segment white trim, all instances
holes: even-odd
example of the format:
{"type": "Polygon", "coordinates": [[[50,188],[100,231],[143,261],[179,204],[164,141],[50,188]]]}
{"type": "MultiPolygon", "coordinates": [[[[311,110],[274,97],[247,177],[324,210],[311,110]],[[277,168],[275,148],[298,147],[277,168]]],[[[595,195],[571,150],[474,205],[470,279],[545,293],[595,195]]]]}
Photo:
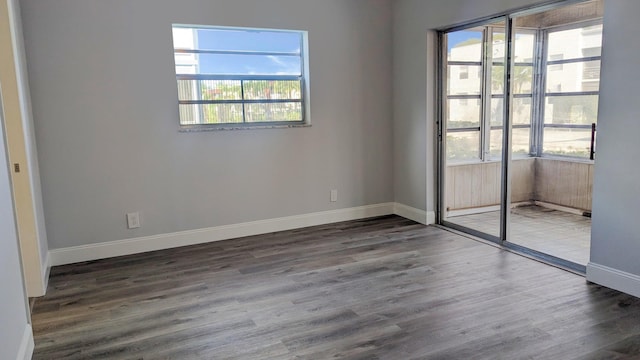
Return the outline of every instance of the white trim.
{"type": "Polygon", "coordinates": [[[30,360],[32,357],[34,349],[34,341],[32,329],[31,325],[26,324],[22,340],[17,354],[16,355],[16,360],[30,360]]]}
{"type": "Polygon", "coordinates": [[[41,296],[45,296],[48,286],[49,279],[51,267],[51,256],[50,252],[47,252],[45,258],[44,264],[42,266],[42,276],[43,292],[41,296]]]}
{"type": "MultiPolygon", "coordinates": [[[[488,212],[499,211],[502,207],[499,205],[488,205],[490,206],[485,206],[470,208],[459,209],[453,210],[448,211],[447,217],[453,217],[469,215],[484,213],[488,212]]],[[[534,205],[538,202],[534,201],[522,201],[520,202],[516,202],[511,204],[510,208],[513,209],[518,207],[534,205]]],[[[540,206],[544,206],[541,202],[540,206]]]]}
{"type": "Polygon", "coordinates": [[[632,295],[636,297],[640,297],[640,276],[591,262],[587,266],[586,280],[613,289],[632,295]]]}
{"type": "Polygon", "coordinates": [[[546,202],[536,200],[535,202],[534,200],[535,205],[546,208],[573,214],[581,216],[584,216],[585,210],[578,209],[546,202]]]}
{"type": "Polygon", "coordinates": [[[372,205],[327,211],[263,220],[192,230],[127,239],[58,249],[53,249],[49,251],[51,258],[51,265],[55,266],[146,252],[224,240],[319,225],[393,214],[395,207],[395,203],[383,203],[372,205]]]}
{"type": "Polygon", "coordinates": [[[435,224],[435,212],[432,211],[430,212],[412,207],[404,204],[398,203],[394,203],[393,210],[394,214],[414,221],[426,225],[435,224]]]}
{"type": "Polygon", "coordinates": [[[453,217],[470,215],[490,212],[499,211],[502,207],[499,205],[492,205],[490,206],[486,206],[470,208],[451,210],[447,212],[447,218],[453,217]]]}

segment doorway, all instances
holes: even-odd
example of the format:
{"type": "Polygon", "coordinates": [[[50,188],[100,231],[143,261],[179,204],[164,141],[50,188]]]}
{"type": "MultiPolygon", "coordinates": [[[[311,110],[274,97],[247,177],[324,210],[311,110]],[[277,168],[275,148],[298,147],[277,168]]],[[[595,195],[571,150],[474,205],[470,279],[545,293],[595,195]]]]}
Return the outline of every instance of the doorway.
{"type": "Polygon", "coordinates": [[[603,0],[565,2],[497,17],[444,30],[440,34],[440,67],[439,84],[441,97],[439,119],[439,189],[438,222],[442,224],[529,254],[583,273],[589,259],[593,168],[596,153],[597,117],[602,39],[603,0]]]}

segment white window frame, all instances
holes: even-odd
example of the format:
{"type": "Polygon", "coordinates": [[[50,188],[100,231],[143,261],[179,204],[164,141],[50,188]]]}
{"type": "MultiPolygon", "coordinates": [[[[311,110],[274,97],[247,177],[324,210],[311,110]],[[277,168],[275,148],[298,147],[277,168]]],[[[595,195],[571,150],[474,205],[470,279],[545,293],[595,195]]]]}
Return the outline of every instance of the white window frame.
{"type": "MultiPolygon", "coordinates": [[[[204,123],[200,114],[200,122],[192,123],[183,123],[179,111],[178,120],[180,131],[199,131],[241,129],[272,128],[305,127],[311,125],[310,116],[310,100],[308,42],[308,31],[258,28],[216,26],[185,24],[172,24],[172,28],[182,28],[194,30],[204,29],[242,31],[249,32],[253,31],[280,32],[291,33],[300,35],[300,54],[263,51],[244,51],[210,50],[199,49],[196,43],[194,49],[179,49],[174,46],[174,60],[178,54],[218,54],[283,56],[299,56],[301,65],[301,75],[245,75],[223,74],[201,74],[197,68],[194,74],[186,74],[175,72],[177,83],[181,80],[196,80],[199,88],[201,81],[212,80],[224,80],[239,81],[241,89],[244,89],[244,83],[248,81],[300,81],[300,99],[264,99],[254,100],[245,98],[244,91],[240,100],[226,100],[178,99],[177,106],[194,104],[198,105],[215,104],[237,104],[242,106],[242,122],[210,123],[204,123]],[[247,121],[246,104],[272,104],[285,103],[301,103],[301,120],[270,120],[259,122],[247,121]]],[[[176,69],[182,64],[175,64],[176,69]]]]}

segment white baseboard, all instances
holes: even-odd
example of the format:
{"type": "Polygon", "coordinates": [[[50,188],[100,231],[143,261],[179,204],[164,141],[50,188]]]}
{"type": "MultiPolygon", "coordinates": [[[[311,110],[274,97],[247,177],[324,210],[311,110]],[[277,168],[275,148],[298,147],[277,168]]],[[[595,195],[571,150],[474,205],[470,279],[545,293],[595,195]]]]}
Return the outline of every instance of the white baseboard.
{"type": "Polygon", "coordinates": [[[103,243],[86,245],[50,250],[51,265],[55,266],[146,252],[224,240],[281,231],[339,222],[393,214],[394,210],[394,203],[383,203],[373,205],[327,211],[235,224],[192,230],[113,241],[103,243]]]}
{"type": "Polygon", "coordinates": [[[378,216],[395,214],[426,225],[435,223],[435,213],[418,209],[397,203],[383,203],[372,205],[327,211],[263,220],[192,230],[127,239],[58,249],[53,249],[49,251],[50,266],[56,266],[120,256],[192,245],[275,232],[345,221],[355,220],[378,216]]]}
{"type": "Polygon", "coordinates": [[[34,349],[34,340],[33,336],[32,327],[28,324],[26,324],[22,340],[15,360],[30,360],[32,357],[34,349]]]}
{"type": "Polygon", "coordinates": [[[591,262],[587,266],[586,280],[613,289],[629,294],[636,297],[640,297],[640,276],[622,271],[612,268],[591,262]]]}
{"type": "MultiPolygon", "coordinates": [[[[447,212],[447,218],[452,217],[463,216],[483,213],[496,211],[500,211],[501,207],[500,205],[488,205],[490,206],[485,206],[470,208],[451,210],[447,212]]],[[[539,202],[531,201],[523,201],[511,203],[510,208],[512,209],[523,206],[527,206],[536,204],[539,202]]]]}
{"type": "Polygon", "coordinates": [[[393,212],[394,214],[414,221],[426,225],[430,225],[435,223],[435,212],[429,212],[399,203],[394,203],[393,212]]]}
{"type": "Polygon", "coordinates": [[[556,210],[581,216],[583,216],[585,212],[585,210],[578,209],[551,203],[539,201],[534,201],[535,205],[542,207],[548,208],[549,209],[556,210]]]}

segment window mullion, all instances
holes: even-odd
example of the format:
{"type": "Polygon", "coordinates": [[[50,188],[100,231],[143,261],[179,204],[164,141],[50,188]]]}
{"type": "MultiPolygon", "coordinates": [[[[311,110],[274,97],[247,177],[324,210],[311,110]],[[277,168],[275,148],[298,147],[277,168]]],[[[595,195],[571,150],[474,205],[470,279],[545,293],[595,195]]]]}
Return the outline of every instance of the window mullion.
{"type": "Polygon", "coordinates": [[[491,118],[491,86],[492,56],[492,52],[491,51],[493,34],[491,28],[485,26],[483,34],[482,59],[482,69],[483,75],[481,85],[481,108],[480,131],[480,147],[481,153],[480,155],[481,161],[488,161],[490,157],[490,142],[491,128],[490,124],[491,118]]]}
{"type": "Polygon", "coordinates": [[[538,157],[542,155],[543,147],[544,125],[544,110],[545,104],[546,78],[547,46],[547,31],[539,30],[536,35],[536,52],[534,68],[535,78],[535,82],[532,90],[533,94],[533,98],[532,102],[533,106],[532,123],[533,134],[531,141],[531,149],[532,155],[538,157]]]}
{"type": "Polygon", "coordinates": [[[243,123],[246,123],[246,107],[244,89],[244,81],[246,80],[240,80],[241,86],[240,85],[241,90],[242,108],[242,113],[243,123]]]}

